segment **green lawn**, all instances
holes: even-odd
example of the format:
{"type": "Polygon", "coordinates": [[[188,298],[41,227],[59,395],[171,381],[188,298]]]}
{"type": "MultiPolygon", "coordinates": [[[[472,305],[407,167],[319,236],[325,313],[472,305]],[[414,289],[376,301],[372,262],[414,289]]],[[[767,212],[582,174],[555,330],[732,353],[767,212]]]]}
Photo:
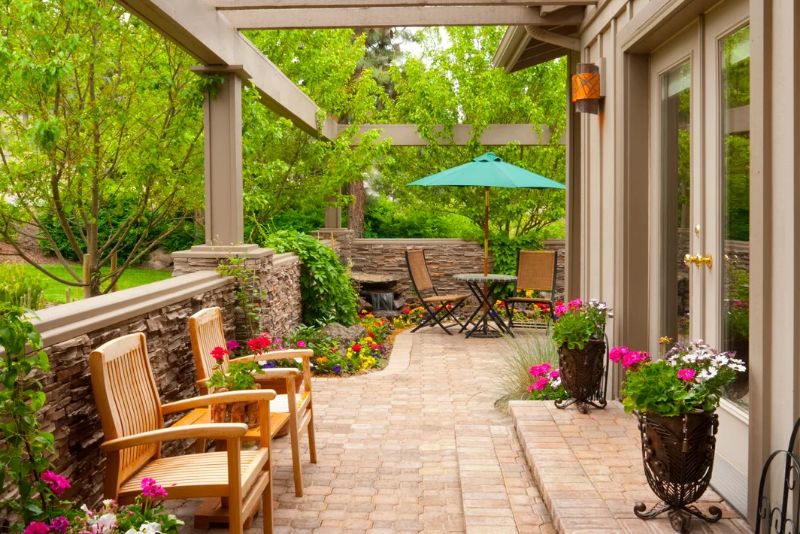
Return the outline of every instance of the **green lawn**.
{"type": "MultiPolygon", "coordinates": [[[[48,303],[55,304],[65,303],[67,286],[45,275],[29,264],[18,265],[0,264],[0,279],[8,269],[24,268],[26,276],[36,277],[43,283],[45,298],[48,303]]],[[[124,272],[117,285],[118,290],[139,286],[166,279],[171,277],[171,273],[167,271],[137,268],[129,268],[124,272]]],[[[66,271],[65,267],[59,264],[48,264],[43,267],[57,276],[67,279],[71,278],[66,271]]],[[[81,287],[71,287],[71,294],[72,300],[78,300],[84,295],[81,287]]],[[[74,270],[80,273],[80,266],[75,265],[74,270]]]]}

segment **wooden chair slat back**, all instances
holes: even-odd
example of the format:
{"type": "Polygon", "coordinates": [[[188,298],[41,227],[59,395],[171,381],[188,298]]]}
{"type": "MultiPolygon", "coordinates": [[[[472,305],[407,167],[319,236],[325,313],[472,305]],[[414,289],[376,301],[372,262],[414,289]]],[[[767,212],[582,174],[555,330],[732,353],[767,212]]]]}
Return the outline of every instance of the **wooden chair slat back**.
{"type": "MultiPolygon", "coordinates": [[[[150,364],[144,334],[138,333],[119,337],[104,344],[90,354],[90,366],[93,391],[106,441],[152,430],[163,428],[163,420],[159,395],[150,364]]],[[[118,456],[118,473],[109,474],[122,482],[149,461],[160,454],[159,444],[151,444],[122,450],[118,456]]]]}
{"type": "MultiPolygon", "coordinates": [[[[189,329],[194,360],[198,380],[205,380],[209,378],[216,363],[210,352],[216,347],[226,347],[226,341],[224,333],[224,326],[221,309],[217,307],[211,307],[200,310],[189,318],[189,329]]],[[[227,359],[222,363],[223,369],[227,369],[227,359]]]]}
{"type": "Polygon", "coordinates": [[[518,261],[518,272],[517,289],[553,292],[554,288],[556,261],[556,255],[555,251],[520,251],[518,261]]]}
{"type": "Polygon", "coordinates": [[[415,287],[418,292],[429,291],[435,289],[428,270],[423,249],[406,249],[406,257],[410,276],[415,287]]]}

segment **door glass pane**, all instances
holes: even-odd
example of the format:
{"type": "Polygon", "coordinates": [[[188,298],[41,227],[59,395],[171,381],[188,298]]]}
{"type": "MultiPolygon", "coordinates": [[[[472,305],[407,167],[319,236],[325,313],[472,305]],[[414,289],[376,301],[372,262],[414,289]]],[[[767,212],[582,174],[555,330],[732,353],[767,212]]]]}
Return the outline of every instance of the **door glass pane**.
{"type": "Polygon", "coordinates": [[[665,259],[664,318],[663,333],[677,340],[687,340],[689,336],[689,269],[684,263],[684,256],[690,252],[690,238],[691,146],[691,66],[688,60],[662,76],[661,133],[662,151],[662,192],[664,215],[663,255],[665,259]]]}
{"type": "MultiPolygon", "coordinates": [[[[749,195],[750,188],[749,177],[750,149],[749,120],[750,89],[749,84],[750,69],[749,28],[745,27],[722,39],[720,48],[721,60],[721,95],[723,124],[722,187],[723,208],[722,235],[724,245],[723,299],[723,346],[727,350],[736,352],[736,356],[749,364],[749,195]]],[[[748,373],[743,373],[725,394],[731,399],[746,407],[748,403],[748,373]]]]}

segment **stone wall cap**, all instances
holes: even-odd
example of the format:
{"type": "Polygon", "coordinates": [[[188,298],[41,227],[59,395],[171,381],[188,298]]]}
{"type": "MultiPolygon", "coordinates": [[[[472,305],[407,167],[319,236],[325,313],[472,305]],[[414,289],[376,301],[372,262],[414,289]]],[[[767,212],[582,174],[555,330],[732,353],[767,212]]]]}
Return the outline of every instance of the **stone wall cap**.
{"type": "Polygon", "coordinates": [[[273,267],[286,267],[295,265],[301,263],[300,258],[296,255],[292,253],[283,253],[279,254],[275,254],[272,259],[273,267]]]}
{"type": "Polygon", "coordinates": [[[35,312],[33,323],[42,336],[45,347],[124,321],[129,318],[144,314],[231,283],[231,279],[220,275],[215,271],[200,271],[169,279],[61,305],[35,312]]]}
{"type": "Polygon", "coordinates": [[[353,240],[353,245],[373,245],[377,244],[419,246],[432,246],[442,244],[447,244],[449,245],[458,244],[479,245],[475,242],[456,238],[358,238],[353,240]]]}
{"type": "Polygon", "coordinates": [[[262,258],[271,256],[276,252],[272,249],[264,248],[254,244],[245,244],[247,245],[225,246],[197,245],[188,250],[175,252],[172,255],[174,259],[185,258],[189,259],[206,258],[212,258],[216,259],[223,258],[262,258]]]}

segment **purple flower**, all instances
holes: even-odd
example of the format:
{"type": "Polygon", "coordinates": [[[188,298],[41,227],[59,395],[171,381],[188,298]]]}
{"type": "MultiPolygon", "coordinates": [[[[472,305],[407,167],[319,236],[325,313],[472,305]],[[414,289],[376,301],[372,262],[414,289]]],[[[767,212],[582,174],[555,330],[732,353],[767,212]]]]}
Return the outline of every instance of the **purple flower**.
{"type": "Polygon", "coordinates": [[[66,490],[71,488],[71,485],[68,479],[50,470],[46,470],[41,475],[41,479],[55,495],[62,495],[66,490]]]}
{"type": "Polygon", "coordinates": [[[50,530],[58,534],[65,534],[71,525],[65,516],[59,516],[51,520],[50,525],[50,530]]]}
{"type": "Polygon", "coordinates": [[[269,362],[268,360],[264,366],[266,368],[272,368],[276,367],[277,364],[276,363],[274,360],[270,360],[269,362]]]}
{"type": "Polygon", "coordinates": [[[231,340],[227,341],[227,349],[230,351],[234,351],[240,348],[242,346],[235,340],[231,340]]]}
{"type": "Polygon", "coordinates": [[[37,521],[33,521],[24,529],[23,534],[48,534],[50,529],[49,525],[43,522],[37,521]]]}
{"type": "Polygon", "coordinates": [[[167,491],[152,478],[144,478],[141,480],[141,484],[142,494],[146,497],[152,499],[164,498],[167,497],[167,491]]]}
{"type": "Polygon", "coordinates": [[[333,366],[332,371],[336,374],[340,374],[342,370],[342,369],[341,365],[337,364],[338,365],[333,366]]]}

